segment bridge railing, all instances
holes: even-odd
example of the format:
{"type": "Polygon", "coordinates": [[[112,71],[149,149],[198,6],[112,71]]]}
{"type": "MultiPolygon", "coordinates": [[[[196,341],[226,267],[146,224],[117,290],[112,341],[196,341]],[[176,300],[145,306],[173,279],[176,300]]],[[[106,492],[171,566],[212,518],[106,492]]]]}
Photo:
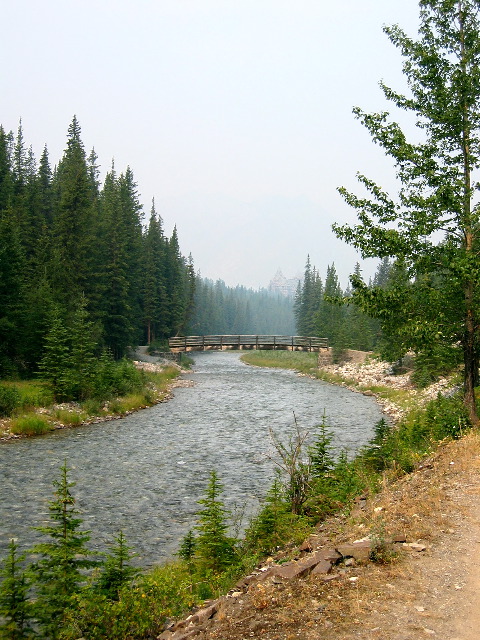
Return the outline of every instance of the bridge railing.
{"type": "Polygon", "coordinates": [[[173,337],[169,339],[169,345],[171,349],[182,350],[202,350],[214,348],[220,348],[241,349],[242,347],[256,349],[292,349],[296,348],[307,349],[312,351],[324,348],[328,348],[328,339],[308,336],[259,335],[206,335],[202,336],[185,336],[173,337]]]}

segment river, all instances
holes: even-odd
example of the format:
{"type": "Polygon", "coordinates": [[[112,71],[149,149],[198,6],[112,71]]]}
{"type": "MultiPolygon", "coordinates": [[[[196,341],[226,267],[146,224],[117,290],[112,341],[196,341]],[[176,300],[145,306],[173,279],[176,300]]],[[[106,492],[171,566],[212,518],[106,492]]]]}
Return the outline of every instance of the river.
{"type": "Polygon", "coordinates": [[[91,530],[90,547],[103,550],[121,528],[138,555],[137,563],[146,566],[170,558],[177,550],[181,539],[194,524],[199,499],[203,497],[210,471],[215,468],[225,488],[224,501],[238,521],[242,512],[249,514],[256,510],[272,481],[274,473],[271,457],[274,451],[269,434],[269,427],[285,442],[294,431],[294,414],[300,428],[312,432],[321,421],[324,410],[337,447],[354,451],[371,439],[374,425],[383,415],[372,398],[284,370],[250,367],[240,362],[240,352],[195,353],[193,373],[187,375],[196,383],[191,388],[177,388],[171,400],[118,420],[57,431],[35,438],[3,442],[0,446],[0,556],[4,556],[10,538],[16,538],[21,549],[27,548],[40,537],[32,527],[46,523],[48,516],[48,501],[52,496],[52,480],[59,477],[59,468],[65,459],[71,470],[70,479],[77,483],[73,489],[85,528],[91,530]]]}

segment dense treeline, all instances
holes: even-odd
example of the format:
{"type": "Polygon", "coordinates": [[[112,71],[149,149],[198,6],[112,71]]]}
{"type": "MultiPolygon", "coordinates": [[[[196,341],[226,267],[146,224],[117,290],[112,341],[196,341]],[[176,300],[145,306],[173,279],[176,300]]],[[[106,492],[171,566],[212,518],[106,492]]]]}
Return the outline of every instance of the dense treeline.
{"type": "Polygon", "coordinates": [[[25,145],[21,123],[16,136],[0,127],[0,377],[27,376],[47,366],[49,345],[51,360],[68,351],[71,365],[72,357],[80,360],[108,352],[115,360],[124,357],[128,346],[163,338],[182,331],[191,313],[195,281],[192,259],[186,260],[180,252],[176,229],[166,238],[160,217],[152,204],[148,226],[142,227],[142,208],[131,168],[118,175],[113,164],[101,185],[95,150],[87,156],[82,141],[79,123],[74,116],[68,131],[66,150],[57,165],[52,170],[46,146],[37,164],[32,148],[25,145]]]}
{"type": "Polygon", "coordinates": [[[198,277],[195,289],[194,315],[189,327],[194,335],[234,335],[238,334],[251,335],[295,335],[295,323],[292,298],[272,293],[266,290],[257,291],[240,286],[229,287],[222,281],[215,282],[198,277]]]}
{"type": "MultiPolygon", "coordinates": [[[[327,337],[334,349],[380,350],[385,357],[393,360],[402,355],[393,352],[391,335],[387,336],[383,326],[378,319],[372,318],[363,313],[359,307],[348,303],[351,296],[351,288],[342,290],[334,264],[327,267],[326,277],[323,281],[319,272],[311,263],[308,256],[303,281],[299,286],[295,299],[294,308],[297,330],[298,334],[327,337]]],[[[369,286],[389,289],[400,276],[401,268],[387,259],[381,261],[369,286]]],[[[357,263],[354,274],[360,275],[360,268],[357,263]]]]}

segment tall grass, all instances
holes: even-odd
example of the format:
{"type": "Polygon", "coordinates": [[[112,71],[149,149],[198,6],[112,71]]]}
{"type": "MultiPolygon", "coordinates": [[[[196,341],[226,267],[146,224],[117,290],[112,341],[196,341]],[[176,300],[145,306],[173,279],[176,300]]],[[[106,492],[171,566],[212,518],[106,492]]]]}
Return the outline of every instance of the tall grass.
{"type": "Polygon", "coordinates": [[[51,422],[46,418],[33,414],[17,417],[11,421],[10,432],[16,435],[25,435],[29,436],[45,434],[53,429],[51,422]]]}

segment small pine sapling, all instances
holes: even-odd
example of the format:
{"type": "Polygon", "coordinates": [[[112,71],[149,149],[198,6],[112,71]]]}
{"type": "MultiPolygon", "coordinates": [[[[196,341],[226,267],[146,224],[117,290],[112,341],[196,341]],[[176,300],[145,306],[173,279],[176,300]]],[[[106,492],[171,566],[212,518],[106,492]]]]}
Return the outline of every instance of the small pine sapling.
{"type": "Polygon", "coordinates": [[[95,588],[108,598],[112,600],[118,600],[120,591],[123,586],[132,582],[140,571],[130,564],[130,560],[135,554],[130,553],[132,548],[128,546],[123,531],[120,531],[118,535],[114,537],[114,543],[111,547],[110,553],[106,558],[103,564],[101,572],[95,588]]]}
{"type": "Polygon", "coordinates": [[[199,500],[199,504],[203,505],[203,509],[198,514],[198,523],[196,527],[199,533],[197,537],[197,549],[196,554],[202,567],[218,574],[236,561],[235,539],[227,535],[228,529],[227,519],[229,512],[225,507],[220,497],[223,492],[223,488],[215,471],[211,471],[205,498],[199,500]]]}
{"type": "Polygon", "coordinates": [[[0,639],[5,640],[22,640],[32,637],[32,629],[30,625],[31,617],[31,605],[28,599],[29,584],[25,575],[20,566],[25,556],[18,556],[17,552],[18,548],[16,541],[12,539],[9,546],[9,555],[4,559],[0,571],[0,575],[3,579],[0,585],[0,639]]]}
{"type": "Polygon", "coordinates": [[[311,473],[314,478],[318,480],[324,480],[334,467],[335,463],[333,455],[333,449],[331,445],[333,438],[333,434],[326,422],[326,415],[324,411],[321,424],[318,427],[319,431],[312,445],[308,450],[310,461],[311,473]]]}

